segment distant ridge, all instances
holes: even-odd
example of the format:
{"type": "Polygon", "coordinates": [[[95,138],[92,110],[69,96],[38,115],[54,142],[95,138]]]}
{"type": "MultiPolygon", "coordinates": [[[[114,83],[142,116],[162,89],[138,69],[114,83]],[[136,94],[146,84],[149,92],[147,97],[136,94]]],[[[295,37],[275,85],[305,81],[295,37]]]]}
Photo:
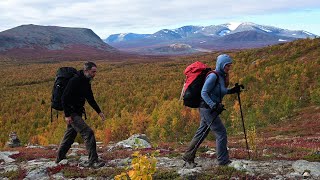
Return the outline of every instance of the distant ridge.
{"type": "Polygon", "coordinates": [[[47,59],[58,60],[62,59],[75,60],[91,58],[94,59],[113,57],[121,55],[120,51],[102,41],[91,29],[83,28],[75,28],[52,26],[42,26],[29,24],[31,25],[23,25],[1,32],[0,33],[0,55],[4,55],[10,57],[26,59],[47,59]]]}

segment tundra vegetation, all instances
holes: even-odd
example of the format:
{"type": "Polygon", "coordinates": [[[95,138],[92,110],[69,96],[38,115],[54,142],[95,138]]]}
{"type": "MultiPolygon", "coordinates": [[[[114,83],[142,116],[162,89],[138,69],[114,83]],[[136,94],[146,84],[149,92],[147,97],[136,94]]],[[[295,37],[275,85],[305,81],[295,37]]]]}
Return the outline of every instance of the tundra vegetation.
{"type": "MultiPolygon", "coordinates": [[[[183,72],[187,65],[195,61],[201,61],[215,68],[215,59],[220,52],[199,54],[190,56],[169,57],[165,60],[153,60],[151,56],[149,61],[133,61],[111,62],[104,60],[96,61],[98,68],[98,73],[93,82],[93,91],[97,101],[106,116],[106,121],[102,122],[91,107],[86,106],[88,120],[87,123],[94,129],[97,140],[105,143],[123,140],[136,133],[145,133],[155,145],[165,142],[174,143],[184,143],[190,140],[198,126],[199,116],[197,109],[185,108],[179,98],[184,79],[183,72]]],[[[268,143],[262,139],[269,134],[260,133],[263,128],[270,128],[293,119],[300,113],[317,111],[320,104],[320,38],[295,41],[263,48],[227,52],[234,58],[234,63],[230,78],[231,86],[238,82],[245,86],[245,91],[241,93],[242,107],[249,139],[250,146],[256,151],[263,147],[259,143],[268,143]]],[[[51,92],[56,71],[61,66],[71,66],[81,69],[84,61],[43,63],[39,62],[26,62],[0,57],[0,100],[0,147],[4,147],[5,143],[8,139],[8,134],[12,131],[16,131],[23,145],[27,143],[43,145],[58,144],[64,132],[66,124],[63,119],[63,113],[59,111],[57,119],[55,110],[53,114],[53,123],[50,122],[50,108],[51,92]]],[[[241,139],[243,135],[238,101],[236,95],[229,95],[223,100],[227,111],[223,111],[222,118],[227,128],[229,136],[241,139]]],[[[300,131],[291,130],[287,127],[286,131],[277,132],[299,136],[300,131]]],[[[315,126],[310,126],[309,133],[313,132],[315,126]]],[[[308,119],[299,119],[300,123],[307,122],[308,119]]],[[[306,128],[301,125],[295,128],[306,128]]],[[[210,135],[209,140],[215,138],[210,135]]],[[[81,142],[81,137],[76,140],[81,142]]],[[[314,149],[317,147],[308,147],[314,149]]]]}

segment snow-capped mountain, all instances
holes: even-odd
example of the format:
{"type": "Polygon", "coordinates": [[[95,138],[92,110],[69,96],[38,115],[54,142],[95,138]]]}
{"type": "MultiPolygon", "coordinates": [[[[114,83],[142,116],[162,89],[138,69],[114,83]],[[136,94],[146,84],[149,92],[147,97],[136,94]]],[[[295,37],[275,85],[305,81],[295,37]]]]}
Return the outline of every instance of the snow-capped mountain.
{"type": "Polygon", "coordinates": [[[179,39],[183,37],[178,33],[176,31],[167,29],[162,29],[164,30],[161,30],[155,33],[148,37],[149,38],[151,39],[166,40],[179,39]]]}
{"type": "Polygon", "coordinates": [[[122,33],[120,34],[114,34],[109,36],[105,41],[114,42],[129,41],[137,39],[141,39],[146,37],[150,35],[148,34],[143,34],[127,33],[122,33]]]}
{"type": "Polygon", "coordinates": [[[180,35],[180,36],[185,38],[188,37],[193,37],[201,31],[203,27],[197,26],[185,26],[172,30],[174,31],[180,35]]]}
{"type": "Polygon", "coordinates": [[[301,30],[291,30],[265,25],[261,25],[249,22],[242,23],[228,23],[219,25],[201,26],[185,26],[175,29],[164,29],[152,34],[135,34],[134,38],[130,37],[134,33],[122,34],[116,34],[110,36],[104,41],[112,46],[124,51],[131,50],[138,52],[142,49],[160,47],[170,46],[170,44],[179,43],[187,44],[195,48],[211,50],[230,49],[236,49],[258,47],[291,41],[301,38],[313,38],[317,35],[301,30]]]}
{"type": "Polygon", "coordinates": [[[271,26],[261,25],[256,24],[252,23],[242,23],[231,33],[234,33],[246,31],[257,31],[264,32],[269,34],[287,37],[298,38],[305,38],[309,37],[313,38],[317,35],[301,30],[291,30],[283,29],[271,26]]]}

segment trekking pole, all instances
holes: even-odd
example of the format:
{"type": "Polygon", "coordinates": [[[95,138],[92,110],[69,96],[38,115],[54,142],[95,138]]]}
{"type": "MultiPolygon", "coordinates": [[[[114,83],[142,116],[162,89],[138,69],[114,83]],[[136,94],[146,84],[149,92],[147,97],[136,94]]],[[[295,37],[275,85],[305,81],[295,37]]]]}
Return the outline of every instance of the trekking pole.
{"type": "MultiPolygon", "coordinates": [[[[242,110],[240,95],[240,92],[237,92],[238,99],[239,103],[241,116],[243,129],[244,131],[245,138],[247,151],[249,158],[250,159],[251,159],[249,150],[249,146],[248,145],[246,132],[245,128],[243,115],[242,110]]],[[[244,86],[243,85],[239,85],[238,83],[235,84],[236,88],[238,85],[239,89],[244,89],[244,86]]]]}

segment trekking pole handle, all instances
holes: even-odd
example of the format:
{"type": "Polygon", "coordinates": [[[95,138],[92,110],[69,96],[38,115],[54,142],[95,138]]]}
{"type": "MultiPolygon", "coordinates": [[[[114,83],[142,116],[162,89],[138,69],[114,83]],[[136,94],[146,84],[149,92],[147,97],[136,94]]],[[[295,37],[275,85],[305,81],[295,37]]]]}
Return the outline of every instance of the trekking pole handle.
{"type": "Polygon", "coordinates": [[[237,82],[235,85],[235,87],[240,87],[240,89],[244,89],[244,87],[241,83],[240,86],[237,82]]]}

